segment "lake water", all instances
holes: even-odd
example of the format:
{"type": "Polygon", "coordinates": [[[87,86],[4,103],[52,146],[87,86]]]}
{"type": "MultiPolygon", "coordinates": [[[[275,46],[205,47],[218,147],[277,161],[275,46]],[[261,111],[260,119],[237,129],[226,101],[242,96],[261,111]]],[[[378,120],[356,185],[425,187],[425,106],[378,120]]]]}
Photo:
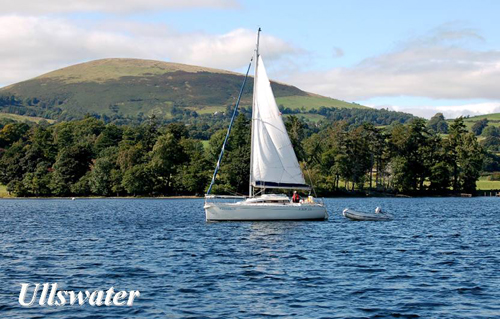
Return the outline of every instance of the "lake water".
{"type": "Polygon", "coordinates": [[[58,317],[210,317],[235,318],[273,316],[296,317],[372,317],[376,316],[429,317],[500,317],[500,198],[358,198],[356,199],[326,199],[330,219],[326,222],[259,222],[205,223],[202,200],[144,199],[39,200],[0,200],[0,318],[54,315],[58,317]],[[63,290],[86,290],[107,289],[112,286],[119,290],[140,290],[141,294],[132,307],[107,307],[75,306],[22,308],[18,302],[21,283],[40,283],[56,281],[63,290]],[[396,218],[388,222],[352,222],[340,216],[344,207],[372,211],[377,205],[394,214],[396,218]]]}

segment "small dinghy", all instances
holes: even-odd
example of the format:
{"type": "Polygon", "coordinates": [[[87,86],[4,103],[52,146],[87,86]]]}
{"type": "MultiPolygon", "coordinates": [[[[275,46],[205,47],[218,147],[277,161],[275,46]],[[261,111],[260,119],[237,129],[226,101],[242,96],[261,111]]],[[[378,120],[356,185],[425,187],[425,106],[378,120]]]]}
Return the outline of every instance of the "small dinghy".
{"type": "Polygon", "coordinates": [[[377,207],[374,213],[360,212],[348,209],[348,208],[344,209],[343,213],[344,217],[348,218],[352,220],[361,221],[381,221],[390,220],[394,217],[390,214],[382,211],[381,207],[377,207]]]}

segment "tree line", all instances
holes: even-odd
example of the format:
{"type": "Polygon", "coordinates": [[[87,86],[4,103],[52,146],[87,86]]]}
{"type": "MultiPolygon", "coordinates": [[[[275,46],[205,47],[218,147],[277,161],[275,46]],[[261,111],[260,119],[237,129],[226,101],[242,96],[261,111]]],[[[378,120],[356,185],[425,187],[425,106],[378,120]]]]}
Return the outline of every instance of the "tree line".
{"type": "Polygon", "coordinates": [[[161,127],[153,121],[139,126],[119,126],[105,123],[92,117],[88,117],[79,121],[63,122],[52,125],[28,125],[24,123],[10,123],[3,126],[0,133],[0,183],[7,185],[7,190],[18,196],[117,196],[203,194],[209,178],[207,172],[208,164],[202,142],[188,137],[187,130],[183,124],[171,124],[165,127],[161,127]]]}
{"type": "MultiPolygon", "coordinates": [[[[0,183],[6,185],[8,191],[18,196],[131,196],[202,195],[206,191],[226,132],[225,128],[217,130],[203,143],[189,125],[174,123],[163,125],[153,118],[140,125],[114,125],[90,116],[81,120],[38,125],[15,122],[0,122],[0,183]]],[[[319,195],[327,196],[347,192],[374,191],[423,195],[456,192],[473,193],[487,154],[472,132],[468,132],[462,118],[457,119],[447,127],[448,134],[442,138],[424,119],[415,118],[407,123],[395,123],[382,129],[370,123],[353,123],[348,120],[336,121],[319,130],[294,115],[287,115],[286,125],[290,138],[307,180],[314,185],[319,195]]],[[[239,115],[235,121],[213,193],[248,193],[250,146],[250,122],[246,113],[239,115]]],[[[493,164],[498,165],[497,159],[493,158],[493,164]]]]}
{"type": "MultiPolygon", "coordinates": [[[[299,143],[303,150],[297,150],[312,172],[320,193],[327,193],[342,190],[375,190],[408,194],[445,194],[451,192],[475,193],[476,183],[482,170],[485,151],[479,143],[473,133],[468,132],[462,118],[457,119],[449,126],[447,137],[442,137],[427,126],[425,120],[416,118],[407,124],[399,124],[387,129],[377,128],[371,124],[364,124],[352,129],[344,121],[337,122],[328,129],[313,135],[299,143]]],[[[299,141],[301,135],[297,135],[299,141]]]]}
{"type": "MultiPolygon", "coordinates": [[[[57,96],[47,99],[32,97],[22,99],[14,95],[0,94],[0,112],[57,120],[58,122],[80,120],[89,115],[103,121],[107,124],[126,125],[132,125],[136,126],[148,120],[148,116],[141,112],[125,112],[117,105],[103,105],[101,109],[105,112],[86,114],[84,110],[79,111],[73,110],[69,111],[64,109],[62,97],[57,96]]],[[[318,130],[322,130],[334,121],[346,120],[351,125],[358,125],[367,122],[377,125],[389,125],[393,123],[406,123],[415,117],[411,114],[384,109],[360,108],[341,108],[321,106],[317,108],[307,108],[303,106],[299,108],[289,108],[280,104],[279,108],[282,114],[300,114],[305,122],[318,130]],[[322,120],[315,122],[306,120],[309,115],[321,115],[322,120]]],[[[163,125],[180,122],[190,125],[190,136],[198,139],[207,140],[218,130],[227,127],[234,105],[223,105],[223,111],[208,113],[199,112],[179,102],[166,109],[164,113],[158,114],[157,122],[163,125]]],[[[241,104],[239,113],[249,116],[251,112],[251,106],[241,104]]]]}

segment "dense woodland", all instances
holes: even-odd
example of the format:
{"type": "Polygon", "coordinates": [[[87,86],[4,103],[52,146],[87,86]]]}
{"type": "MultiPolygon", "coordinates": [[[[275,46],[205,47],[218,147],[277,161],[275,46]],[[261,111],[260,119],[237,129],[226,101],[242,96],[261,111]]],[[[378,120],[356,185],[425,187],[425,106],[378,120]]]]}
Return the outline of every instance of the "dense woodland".
{"type": "MultiPolygon", "coordinates": [[[[214,131],[210,125],[174,123],[164,124],[153,117],[139,125],[116,125],[91,116],[70,122],[29,124],[4,120],[0,122],[0,183],[6,185],[8,191],[18,196],[142,196],[179,195],[203,195],[207,189],[226,131],[227,117],[214,117],[219,129],[214,131]]],[[[486,125],[481,131],[469,132],[461,117],[449,125],[438,115],[429,122],[419,118],[391,119],[395,112],[380,113],[375,121],[385,121],[386,127],[377,128],[371,119],[357,120],[348,114],[339,119],[333,118],[344,111],[323,110],[331,120],[329,125],[304,122],[297,116],[283,110],[286,115],[286,125],[293,145],[308,181],[313,183],[318,194],[324,196],[372,191],[418,195],[461,193],[474,193],[475,183],[482,171],[499,171],[500,160],[494,153],[500,143],[500,135],[497,128],[486,125]],[[475,133],[488,134],[480,144],[475,133]]],[[[216,193],[245,194],[248,190],[250,142],[250,125],[248,111],[244,110],[235,121],[214,191],[216,193]]]]}
{"type": "MultiPolygon", "coordinates": [[[[149,120],[149,116],[140,112],[136,114],[129,113],[124,114],[117,105],[110,105],[111,114],[101,113],[88,113],[68,111],[62,107],[57,99],[43,100],[32,98],[21,99],[13,95],[0,95],[0,112],[63,121],[82,120],[86,115],[102,120],[105,124],[128,125],[138,126],[149,120]]],[[[380,110],[368,108],[340,108],[330,107],[308,108],[304,106],[300,108],[289,108],[279,104],[280,111],[286,115],[294,114],[304,119],[310,127],[319,131],[334,121],[344,120],[350,125],[359,125],[366,122],[376,125],[389,125],[393,123],[406,123],[415,117],[411,114],[400,112],[389,111],[384,109],[380,110]],[[315,122],[308,120],[309,116],[319,116],[320,120],[315,122]]],[[[234,105],[227,105],[225,110],[213,113],[198,113],[194,108],[188,108],[183,105],[172,105],[167,117],[159,115],[155,120],[159,125],[166,125],[170,123],[183,123],[190,126],[190,136],[197,139],[207,140],[218,130],[227,127],[234,105]]],[[[240,105],[239,113],[250,116],[251,106],[240,105]]]]}

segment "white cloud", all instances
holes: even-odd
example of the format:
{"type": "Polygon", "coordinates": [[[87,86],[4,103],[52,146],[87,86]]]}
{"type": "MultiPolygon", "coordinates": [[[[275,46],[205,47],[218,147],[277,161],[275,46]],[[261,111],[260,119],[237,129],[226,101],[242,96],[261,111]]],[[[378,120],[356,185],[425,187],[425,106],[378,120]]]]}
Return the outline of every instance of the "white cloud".
{"type": "Polygon", "coordinates": [[[500,91],[497,86],[500,81],[500,50],[481,51],[468,49],[467,44],[471,41],[483,41],[482,37],[470,29],[457,29],[452,26],[447,25],[435,30],[426,37],[417,38],[399,45],[394,51],[368,58],[353,67],[336,68],[325,71],[300,73],[290,77],[288,81],[297,85],[302,88],[313,92],[347,100],[361,100],[377,97],[402,96],[412,96],[439,99],[483,99],[500,100],[500,91]]]}
{"type": "Polygon", "coordinates": [[[126,13],[178,9],[205,8],[227,9],[238,8],[240,4],[235,0],[46,0],[42,1],[22,0],[0,0],[0,14],[40,14],[57,13],[80,12],[122,13],[126,13]]]}
{"type": "Polygon", "coordinates": [[[442,113],[447,118],[453,118],[470,115],[471,116],[494,113],[500,113],[500,102],[487,102],[485,103],[475,103],[459,105],[433,106],[428,106],[424,105],[420,106],[415,106],[407,107],[409,106],[386,105],[369,105],[380,110],[381,108],[409,113],[426,118],[430,118],[437,113],[442,113]]]}
{"type": "MultiPolygon", "coordinates": [[[[135,23],[120,21],[115,21],[87,26],[83,26],[67,19],[10,15],[11,16],[0,16],[0,49],[0,83],[5,85],[27,79],[58,68],[80,62],[102,58],[119,57],[142,58],[163,60],[226,69],[237,69],[247,64],[254,51],[256,32],[245,29],[237,29],[225,34],[210,34],[202,32],[181,33],[160,24],[135,23]]],[[[270,35],[264,35],[262,39],[267,59],[277,59],[302,52],[285,41],[270,35]]]]}

